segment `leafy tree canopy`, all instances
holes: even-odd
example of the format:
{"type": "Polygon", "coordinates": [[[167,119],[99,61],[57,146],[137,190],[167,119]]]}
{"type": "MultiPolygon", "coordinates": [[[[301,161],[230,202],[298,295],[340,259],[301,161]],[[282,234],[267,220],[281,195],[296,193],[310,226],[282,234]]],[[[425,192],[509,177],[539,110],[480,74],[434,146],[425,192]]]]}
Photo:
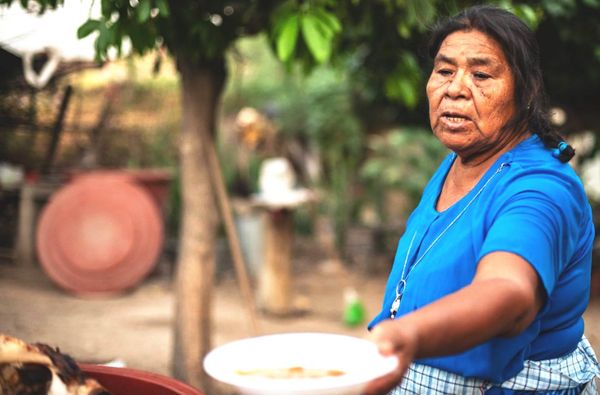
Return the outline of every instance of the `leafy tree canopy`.
{"type": "MultiPolygon", "coordinates": [[[[164,0],[101,0],[102,13],[100,19],[90,19],[79,28],[78,35],[83,37],[97,31],[96,49],[98,60],[105,59],[111,46],[120,53],[124,40],[129,39],[135,52],[142,54],[164,46],[176,57],[181,56],[199,65],[224,58],[224,54],[239,37],[266,32],[276,56],[289,67],[294,63],[300,63],[308,71],[316,65],[330,62],[341,64],[354,72],[358,100],[368,103],[402,103],[408,114],[420,105],[419,118],[424,110],[422,96],[428,62],[424,53],[428,28],[440,17],[452,14],[477,1],[405,0],[251,0],[174,1],[164,0]]],[[[596,94],[600,81],[600,0],[537,0],[525,2],[506,0],[491,0],[492,3],[511,10],[537,31],[547,83],[552,97],[565,103],[599,101],[596,94]]],[[[32,0],[42,11],[62,5],[62,0],[32,0]]],[[[0,0],[0,4],[10,4],[15,0],[0,0]]],[[[29,0],[19,0],[26,7],[29,0]]]]}

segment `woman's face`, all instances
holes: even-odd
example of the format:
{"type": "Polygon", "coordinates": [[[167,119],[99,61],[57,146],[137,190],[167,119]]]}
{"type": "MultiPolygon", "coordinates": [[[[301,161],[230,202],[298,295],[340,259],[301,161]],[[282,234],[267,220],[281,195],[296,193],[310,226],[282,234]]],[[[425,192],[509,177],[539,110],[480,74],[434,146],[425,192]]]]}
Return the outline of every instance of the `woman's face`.
{"type": "Polygon", "coordinates": [[[499,143],[501,128],[510,120],[514,113],[514,81],[512,73],[501,46],[493,39],[485,34],[475,30],[454,32],[445,38],[434,60],[434,68],[428,81],[427,92],[431,127],[434,133],[441,142],[460,156],[476,156],[480,147],[493,145],[499,143]]]}

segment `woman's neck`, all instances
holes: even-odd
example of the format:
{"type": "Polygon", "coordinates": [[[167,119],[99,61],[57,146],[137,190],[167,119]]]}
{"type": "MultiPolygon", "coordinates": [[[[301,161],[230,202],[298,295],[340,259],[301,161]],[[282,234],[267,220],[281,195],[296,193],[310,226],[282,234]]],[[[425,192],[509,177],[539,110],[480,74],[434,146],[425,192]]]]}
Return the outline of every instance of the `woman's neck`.
{"type": "Polygon", "coordinates": [[[455,173],[459,180],[464,178],[464,182],[467,184],[474,180],[474,186],[477,182],[496,160],[505,153],[509,151],[517,145],[531,136],[531,133],[525,133],[511,141],[499,151],[488,157],[480,158],[471,158],[467,161],[459,155],[457,157],[452,166],[455,173]]]}
{"type": "Polygon", "coordinates": [[[461,199],[472,189],[487,170],[491,164],[489,160],[475,165],[471,162],[463,163],[460,157],[457,157],[448,172],[436,204],[436,210],[440,212],[444,211],[461,199]]]}
{"type": "Polygon", "coordinates": [[[449,170],[443,185],[436,207],[437,211],[443,211],[451,206],[472,190],[487,171],[496,161],[502,155],[524,140],[531,136],[528,132],[527,134],[513,141],[501,150],[482,160],[472,160],[465,161],[459,154],[449,170]]]}
{"type": "Polygon", "coordinates": [[[505,151],[498,152],[482,161],[472,161],[465,162],[459,155],[453,163],[449,171],[446,181],[451,183],[454,186],[458,188],[467,188],[466,192],[473,188],[490,167],[505,151]]]}

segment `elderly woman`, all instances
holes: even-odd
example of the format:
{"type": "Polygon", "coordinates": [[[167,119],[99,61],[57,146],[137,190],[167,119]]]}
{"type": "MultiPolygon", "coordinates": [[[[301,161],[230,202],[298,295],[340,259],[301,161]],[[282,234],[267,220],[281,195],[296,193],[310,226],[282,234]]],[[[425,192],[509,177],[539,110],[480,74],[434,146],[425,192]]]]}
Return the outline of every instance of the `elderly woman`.
{"type": "Polygon", "coordinates": [[[538,59],[538,48],[532,32],[513,14],[491,6],[477,6],[466,10],[442,23],[434,32],[430,46],[433,68],[427,87],[432,133],[453,152],[443,161],[425,189],[421,201],[409,219],[399,244],[386,288],[381,312],[370,322],[371,337],[383,355],[396,355],[400,364],[395,372],[372,383],[367,393],[378,394],[392,390],[392,394],[503,394],[524,393],[563,394],[596,393],[594,377],[600,373],[592,348],[585,338],[582,315],[589,300],[591,255],[594,233],[591,212],[582,184],[567,162],[575,153],[551,127],[545,107],[543,82],[538,59]]]}

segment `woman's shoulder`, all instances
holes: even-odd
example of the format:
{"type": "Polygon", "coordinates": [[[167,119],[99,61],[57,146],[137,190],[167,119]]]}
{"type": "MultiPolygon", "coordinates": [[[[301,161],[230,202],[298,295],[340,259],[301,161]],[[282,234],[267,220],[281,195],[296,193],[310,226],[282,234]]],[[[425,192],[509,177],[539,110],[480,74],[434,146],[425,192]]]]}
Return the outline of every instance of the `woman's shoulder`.
{"type": "Polygon", "coordinates": [[[561,208],[578,216],[588,216],[590,211],[588,199],[582,182],[572,167],[567,163],[560,162],[557,158],[553,157],[551,151],[542,146],[517,152],[510,158],[506,173],[500,180],[497,186],[499,201],[504,202],[513,202],[519,200],[522,204],[529,200],[532,206],[543,204],[561,208]]]}
{"type": "Polygon", "coordinates": [[[579,177],[571,166],[567,163],[563,163],[552,155],[552,151],[544,146],[536,135],[518,146],[510,153],[508,164],[509,170],[505,182],[511,184],[515,184],[521,187],[531,188],[537,186],[543,190],[545,186],[556,192],[557,188],[560,190],[564,189],[569,192],[577,193],[581,193],[585,196],[583,185],[579,177]]]}

